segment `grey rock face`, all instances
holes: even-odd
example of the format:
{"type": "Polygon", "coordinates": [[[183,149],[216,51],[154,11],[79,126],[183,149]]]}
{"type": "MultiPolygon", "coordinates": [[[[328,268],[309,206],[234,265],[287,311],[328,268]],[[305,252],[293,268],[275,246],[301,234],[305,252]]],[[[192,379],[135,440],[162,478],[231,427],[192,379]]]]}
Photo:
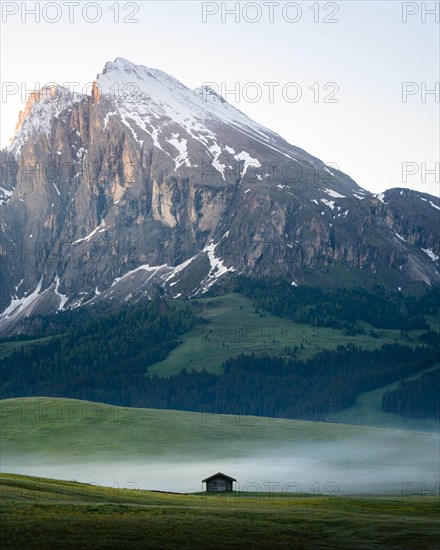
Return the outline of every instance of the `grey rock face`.
{"type": "Polygon", "coordinates": [[[0,297],[3,325],[8,326],[21,316],[107,300],[119,302],[142,299],[164,292],[171,297],[200,295],[226,274],[232,272],[257,277],[283,276],[300,285],[335,267],[379,279],[391,271],[393,284],[417,281],[429,285],[439,285],[439,198],[409,190],[393,189],[376,196],[359,187],[353,180],[246,117],[207,87],[192,91],[164,72],[135,65],[119,57],[98,75],[91,97],[74,94],[62,87],[53,87],[32,95],[20,116],[15,139],[1,157],[0,297]]]}

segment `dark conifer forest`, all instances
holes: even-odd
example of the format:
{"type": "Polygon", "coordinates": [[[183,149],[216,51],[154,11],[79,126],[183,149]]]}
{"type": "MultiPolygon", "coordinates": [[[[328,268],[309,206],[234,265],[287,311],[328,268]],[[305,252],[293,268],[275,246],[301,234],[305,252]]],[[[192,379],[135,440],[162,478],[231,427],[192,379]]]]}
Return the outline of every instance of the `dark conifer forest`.
{"type": "MultiPolygon", "coordinates": [[[[258,312],[270,311],[280,316],[316,326],[331,326],[356,332],[362,330],[359,319],[377,328],[400,328],[402,333],[416,326],[424,329],[416,345],[401,343],[380,345],[374,350],[363,350],[353,344],[321,351],[307,360],[298,359],[294,350],[290,357],[250,353],[236,355],[224,361],[221,374],[192,370],[189,365],[182,365],[182,371],[166,378],[148,374],[148,367],[164,359],[179,344],[181,337],[203,320],[196,317],[188,300],[178,303],[156,300],[117,310],[94,311],[88,318],[82,309],[36,319],[34,337],[44,338],[28,345],[15,345],[13,351],[0,360],[0,397],[51,396],[84,399],[126,406],[160,408],[324,420],[333,413],[353,405],[357,395],[422,372],[440,362],[438,334],[428,326],[424,316],[438,312],[435,290],[420,298],[393,296],[361,290],[344,291],[307,288],[285,288],[283,282],[271,285],[241,279],[236,289],[252,299],[258,312]]],[[[423,403],[434,417],[439,404],[438,369],[410,382],[403,381],[396,390],[383,394],[383,410],[399,414],[411,403],[423,403]]]]}

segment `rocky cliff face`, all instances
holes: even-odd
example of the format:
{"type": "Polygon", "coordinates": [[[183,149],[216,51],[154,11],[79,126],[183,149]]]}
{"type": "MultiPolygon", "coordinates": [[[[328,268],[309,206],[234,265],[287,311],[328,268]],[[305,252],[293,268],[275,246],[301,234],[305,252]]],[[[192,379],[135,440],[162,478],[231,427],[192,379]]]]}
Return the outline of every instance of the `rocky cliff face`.
{"type": "Polygon", "coordinates": [[[429,285],[439,284],[439,198],[403,189],[393,189],[376,196],[359,187],[353,180],[246,117],[208,87],[192,91],[165,73],[133,64],[119,57],[98,75],[91,96],[75,94],[60,86],[45,88],[31,96],[18,121],[16,137],[1,158],[1,205],[0,308],[4,326],[24,315],[82,305],[104,299],[118,301],[135,300],[164,292],[170,297],[200,295],[222,277],[232,272],[253,276],[283,276],[296,284],[331,275],[332,270],[352,274],[402,287],[414,280],[429,285]]]}

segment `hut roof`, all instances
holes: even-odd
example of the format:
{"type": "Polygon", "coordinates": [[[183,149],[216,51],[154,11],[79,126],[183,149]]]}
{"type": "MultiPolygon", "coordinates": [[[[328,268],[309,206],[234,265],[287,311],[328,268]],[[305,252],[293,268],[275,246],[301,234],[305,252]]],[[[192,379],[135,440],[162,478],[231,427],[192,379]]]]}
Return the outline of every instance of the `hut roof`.
{"type": "Polygon", "coordinates": [[[220,472],[217,472],[217,473],[201,481],[203,482],[201,483],[206,482],[216,477],[222,477],[231,481],[237,481],[236,479],[226,475],[220,472]]]}

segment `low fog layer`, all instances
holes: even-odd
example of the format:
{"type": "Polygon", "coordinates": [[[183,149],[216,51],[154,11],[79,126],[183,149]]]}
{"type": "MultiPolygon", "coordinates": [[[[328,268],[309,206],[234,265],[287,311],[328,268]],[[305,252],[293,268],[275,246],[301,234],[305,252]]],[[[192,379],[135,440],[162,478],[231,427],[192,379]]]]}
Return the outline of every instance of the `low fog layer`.
{"type": "Polygon", "coordinates": [[[419,492],[439,495],[440,461],[439,434],[418,434],[416,445],[410,432],[406,432],[407,446],[399,434],[399,442],[390,431],[351,438],[345,443],[340,441],[300,442],[283,445],[275,444],[269,449],[262,449],[252,452],[237,453],[241,442],[237,440],[237,449],[226,448],[222,454],[219,448],[218,458],[208,459],[197,459],[197,453],[174,455],[168,449],[161,458],[118,462],[94,459],[90,461],[51,460],[50,456],[34,459],[30,456],[10,456],[2,460],[2,471],[92,483],[99,485],[180,492],[193,492],[202,490],[202,479],[219,471],[238,479],[237,489],[256,492],[267,491],[301,493],[340,494],[366,493],[395,494],[409,494],[419,492]]]}

